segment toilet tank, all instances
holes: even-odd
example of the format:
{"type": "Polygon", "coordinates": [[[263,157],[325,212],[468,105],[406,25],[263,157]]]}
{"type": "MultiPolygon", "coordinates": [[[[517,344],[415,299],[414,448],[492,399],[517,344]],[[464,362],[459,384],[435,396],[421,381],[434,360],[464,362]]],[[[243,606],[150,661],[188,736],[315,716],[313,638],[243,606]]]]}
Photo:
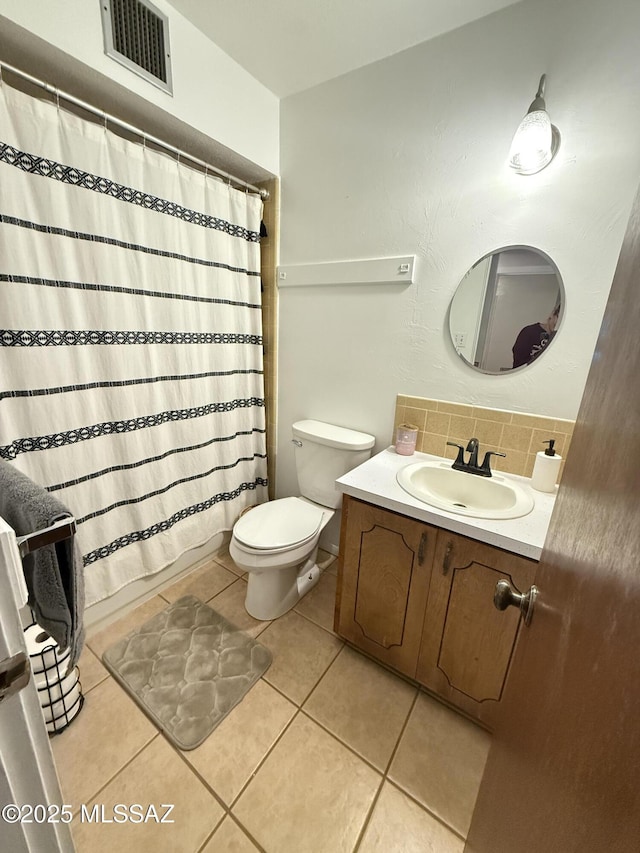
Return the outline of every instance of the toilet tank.
{"type": "Polygon", "coordinates": [[[295,447],[295,458],[298,483],[301,495],[320,505],[332,508],[340,506],[342,496],[336,487],[335,480],[368,459],[375,442],[375,437],[365,433],[314,420],[302,420],[293,424],[292,430],[295,447]]]}

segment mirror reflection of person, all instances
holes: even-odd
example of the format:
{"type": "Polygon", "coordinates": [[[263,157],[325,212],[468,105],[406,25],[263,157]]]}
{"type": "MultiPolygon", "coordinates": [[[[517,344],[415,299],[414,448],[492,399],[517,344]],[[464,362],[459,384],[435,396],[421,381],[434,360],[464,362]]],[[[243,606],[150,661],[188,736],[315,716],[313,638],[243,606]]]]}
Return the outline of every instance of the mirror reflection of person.
{"type": "Polygon", "coordinates": [[[538,322],[524,327],[519,333],[512,349],[513,355],[513,368],[529,364],[541,354],[555,335],[560,309],[559,303],[544,323],[538,322]]]}

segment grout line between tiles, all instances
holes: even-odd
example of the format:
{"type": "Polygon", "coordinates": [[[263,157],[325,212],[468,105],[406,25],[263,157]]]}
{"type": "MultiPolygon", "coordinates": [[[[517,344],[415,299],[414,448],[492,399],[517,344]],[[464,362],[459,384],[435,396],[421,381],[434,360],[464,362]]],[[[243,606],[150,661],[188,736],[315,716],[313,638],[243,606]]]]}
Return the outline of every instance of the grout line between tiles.
{"type": "Polygon", "coordinates": [[[214,798],[223,810],[223,814],[201,846],[197,848],[196,853],[200,853],[208,843],[219,828],[226,817],[231,818],[250,839],[260,853],[266,853],[263,848],[253,837],[242,823],[233,815],[231,810],[245,789],[254,777],[264,762],[293,720],[297,716],[296,712],[281,734],[272,745],[231,804],[228,807],[215,790],[192,764],[188,760],[183,752],[169,740],[164,732],[159,733],[170,747],[186,765],[190,772],[198,779],[214,798]]]}
{"type": "Polygon", "coordinates": [[[393,761],[396,755],[413,711],[417,702],[420,691],[416,689],[416,693],[403,725],[400,732],[394,748],[384,771],[385,778],[387,777],[393,761]]]}
{"type": "Polygon", "coordinates": [[[294,612],[315,626],[320,628],[331,636],[338,639],[344,643],[344,640],[340,637],[332,630],[327,628],[323,625],[315,621],[310,617],[294,608],[289,612],[294,612]]]}
{"type": "MultiPolygon", "coordinates": [[[[99,795],[104,791],[109,784],[115,780],[117,776],[121,773],[152,743],[159,737],[161,733],[158,730],[155,735],[148,741],[136,752],[111,776],[107,779],[95,793],[86,797],[86,799],[89,803],[96,800],[99,795]]],[[[73,813],[74,817],[78,815],[82,804],[79,804],[78,810],[73,813]]]]}
{"type": "Polygon", "coordinates": [[[391,766],[399,748],[401,741],[419,697],[423,691],[427,695],[430,695],[425,691],[418,689],[415,697],[399,736],[395,747],[389,761],[384,774],[384,778],[399,791],[410,799],[423,810],[429,813],[435,819],[463,841],[467,840],[457,830],[448,824],[428,807],[389,776],[391,766]]]}
{"type": "MultiPolygon", "coordinates": [[[[304,707],[314,693],[319,687],[333,665],[335,664],[345,648],[352,648],[348,643],[344,642],[338,653],[334,658],[300,707],[300,710],[309,718],[351,751],[378,773],[385,775],[389,767],[390,763],[394,756],[411,714],[419,692],[416,685],[410,682],[406,682],[416,690],[416,695],[413,700],[404,723],[398,736],[397,741],[385,770],[375,767],[370,761],[360,754],[348,744],[316,718],[304,707]]],[[[399,675],[392,670],[388,670],[395,675],[399,675]]]]}
{"type": "MultiPolygon", "coordinates": [[[[311,690],[286,728],[281,734],[278,741],[300,713],[325,732],[329,736],[367,766],[380,777],[380,783],[368,811],[352,852],[353,853],[358,850],[376,806],[385,781],[392,781],[386,776],[397,751],[401,740],[419,695],[417,688],[412,702],[400,731],[393,750],[384,770],[377,767],[322,723],[314,717],[305,709],[304,705],[326,676],[328,672],[345,648],[346,644],[344,642],[341,648],[311,690]]],[[[251,778],[256,775],[267,756],[263,760],[253,773],[251,778]]],[[[248,781],[234,802],[235,804],[251,780],[248,781]]],[[[429,811],[421,804],[414,800],[422,810],[429,811]]],[[[277,740],[271,748],[275,748],[277,740]]],[[[286,699],[291,699],[282,694],[286,699]]]]}
{"type": "Polygon", "coordinates": [[[413,711],[421,691],[417,690],[414,698],[398,737],[394,748],[382,776],[381,783],[369,810],[355,846],[352,853],[358,851],[371,820],[385,782],[387,782],[411,800],[422,810],[426,812],[459,838],[463,841],[467,841],[458,832],[447,824],[422,803],[402,788],[389,777],[389,772],[394,759],[396,755],[413,711]]]}
{"type": "Polygon", "coordinates": [[[232,810],[260,770],[268,758],[297,718],[302,715],[320,728],[330,737],[367,766],[380,777],[380,782],[371,805],[368,811],[361,831],[351,853],[355,853],[357,849],[379,796],[386,777],[381,771],[370,762],[309,714],[300,707],[296,712],[277,738],[237,795],[229,808],[229,814],[257,847],[259,851],[263,851],[263,849],[234,814],[232,810]]]}
{"type": "MultiPolygon", "coordinates": [[[[342,654],[346,645],[343,641],[343,644],[328,666],[318,680],[309,694],[301,705],[302,710],[304,706],[318,688],[328,674],[329,671],[338,660],[342,654]]],[[[308,712],[304,711],[309,716],[308,712]]]]}
{"type": "MultiPolygon", "coordinates": [[[[300,712],[299,707],[294,714],[275,740],[256,767],[233,800],[228,810],[231,815],[232,809],[237,805],[238,801],[257,774],[264,764],[267,759],[282,739],[297,717],[300,712]]],[[[240,822],[236,819],[238,823],[240,822]]]]}
{"type": "MultiPolygon", "coordinates": [[[[344,646],[343,644],[338,650],[318,679],[300,702],[295,701],[291,697],[286,695],[282,690],[279,690],[287,699],[299,709],[301,709],[315,689],[319,682],[323,679],[327,672],[342,650],[344,646]]],[[[269,685],[275,689],[279,689],[267,679],[265,673],[264,679],[269,685]]]]}
{"type": "MultiPolygon", "coordinates": [[[[151,720],[152,725],[157,729],[156,734],[122,767],[100,788],[96,795],[92,795],[89,799],[94,800],[103,789],[126,767],[151,743],[158,737],[162,737],[165,742],[180,758],[186,765],[189,770],[205,787],[212,795],[216,801],[221,807],[224,813],[222,819],[214,826],[213,833],[217,829],[224,817],[230,810],[215,791],[186,758],[182,750],[172,743],[163,730],[158,729],[157,722],[151,720]]],[[[113,680],[126,694],[126,692],[116,679],[113,680]]]]}
{"type": "Polygon", "coordinates": [[[85,639],[85,645],[100,661],[102,660],[101,655],[99,655],[97,651],[94,650],[91,644],[91,637],[90,639],[89,637],[85,639]]]}
{"type": "Polygon", "coordinates": [[[383,775],[375,795],[365,817],[364,821],[351,853],[356,853],[359,849],[363,839],[372,817],[386,779],[387,778],[383,775]]]}
{"type": "Polygon", "coordinates": [[[107,672],[105,676],[98,681],[91,685],[91,687],[84,689],[82,685],[82,681],[81,672],[79,675],[79,682],[81,694],[85,697],[95,688],[112,676],[107,672]]]}
{"type": "Polygon", "coordinates": [[[467,841],[459,832],[448,824],[440,817],[389,777],[388,774],[421,691],[417,690],[397,739],[393,750],[384,770],[382,771],[343,740],[334,732],[329,729],[303,708],[298,711],[305,716],[380,776],[380,784],[366,816],[352,853],[356,853],[363,839],[371,819],[385,782],[390,784],[415,803],[421,810],[426,812],[447,829],[463,841],[467,841]]]}
{"type": "Polygon", "coordinates": [[[401,787],[399,784],[389,777],[385,777],[386,781],[397,790],[428,814],[441,825],[463,842],[467,840],[460,832],[450,825],[441,817],[418,799],[408,791],[401,787]]]}
{"type": "Polygon", "coordinates": [[[268,853],[265,849],[255,838],[243,824],[239,821],[237,817],[230,812],[229,816],[239,828],[251,841],[259,852],[260,853],[268,853]]]}
{"type": "Polygon", "coordinates": [[[230,813],[252,780],[257,774],[264,763],[301,712],[308,719],[318,725],[333,738],[379,774],[380,770],[376,768],[336,736],[303,710],[303,706],[325,676],[344,648],[345,645],[343,641],[341,646],[309,692],[299,704],[275,685],[269,682],[264,675],[261,679],[297,709],[290,720],[265,754],[247,781],[233,800],[229,808],[230,813]]]}
{"type": "Polygon", "coordinates": [[[263,675],[260,680],[263,680],[270,688],[274,690],[291,704],[299,711],[300,706],[292,699],[279,688],[275,685],[270,682],[266,679],[265,675],[263,675]]]}
{"type": "Polygon", "coordinates": [[[329,729],[322,723],[316,719],[310,714],[301,708],[299,712],[324,731],[356,757],[379,775],[384,778],[384,772],[370,762],[370,760],[366,758],[359,753],[351,746],[344,741],[334,732],[329,729]]]}
{"type": "MultiPolygon", "coordinates": [[[[222,823],[227,816],[227,813],[223,813],[220,819],[215,825],[212,830],[205,838],[202,844],[196,848],[195,853],[200,853],[209,842],[213,836],[220,827],[222,823]]],[[[186,850],[185,853],[189,853],[186,850]]]]}
{"type": "MultiPolygon", "coordinates": [[[[179,757],[183,761],[187,767],[213,796],[216,801],[222,808],[226,815],[229,811],[229,809],[212,787],[204,778],[200,773],[187,759],[183,751],[173,744],[164,731],[161,731],[160,734],[169,746],[179,757]]],[[[219,826],[220,820],[214,829],[219,826]]]]}
{"type": "Polygon", "coordinates": [[[222,822],[228,816],[225,812],[219,824],[217,824],[205,839],[201,845],[197,849],[194,853],[200,853],[207,845],[212,839],[214,835],[220,826],[222,822]]]}

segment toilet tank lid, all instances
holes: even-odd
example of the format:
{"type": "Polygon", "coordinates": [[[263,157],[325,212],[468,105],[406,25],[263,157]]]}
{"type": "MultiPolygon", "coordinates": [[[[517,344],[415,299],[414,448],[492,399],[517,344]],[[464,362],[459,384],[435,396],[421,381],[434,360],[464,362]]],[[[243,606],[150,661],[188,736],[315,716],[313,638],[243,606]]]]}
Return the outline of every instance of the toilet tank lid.
{"type": "Polygon", "coordinates": [[[337,448],[352,450],[362,450],[372,448],[375,442],[375,437],[369,434],[315,420],[308,419],[295,422],[292,427],[294,437],[309,439],[321,444],[337,448]]]}

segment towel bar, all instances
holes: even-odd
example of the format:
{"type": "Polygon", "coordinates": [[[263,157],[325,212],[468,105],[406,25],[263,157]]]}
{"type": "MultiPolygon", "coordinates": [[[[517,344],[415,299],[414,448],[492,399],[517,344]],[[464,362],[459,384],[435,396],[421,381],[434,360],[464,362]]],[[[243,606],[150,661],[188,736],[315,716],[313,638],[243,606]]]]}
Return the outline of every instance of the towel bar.
{"type": "Polygon", "coordinates": [[[21,558],[23,558],[28,554],[48,545],[64,540],[74,535],[76,531],[76,520],[71,516],[67,516],[58,520],[48,527],[23,536],[17,537],[17,543],[21,558]]]}

